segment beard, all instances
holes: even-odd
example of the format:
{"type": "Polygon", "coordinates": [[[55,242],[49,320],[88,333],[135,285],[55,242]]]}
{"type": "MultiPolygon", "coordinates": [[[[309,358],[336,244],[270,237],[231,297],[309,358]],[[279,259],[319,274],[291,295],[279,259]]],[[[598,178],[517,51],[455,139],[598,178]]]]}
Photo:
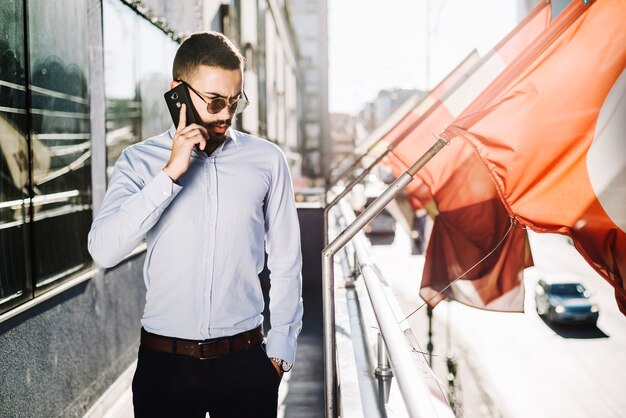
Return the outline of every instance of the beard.
{"type": "Polygon", "coordinates": [[[234,118],[224,120],[218,120],[203,124],[207,130],[209,134],[209,140],[220,140],[225,138],[227,130],[232,124],[234,118]],[[225,132],[221,132],[222,129],[225,132]]]}
{"type": "Polygon", "coordinates": [[[232,124],[234,117],[226,120],[218,120],[203,124],[207,130],[209,135],[209,139],[205,147],[204,152],[209,156],[228,139],[227,130],[232,124]]]}

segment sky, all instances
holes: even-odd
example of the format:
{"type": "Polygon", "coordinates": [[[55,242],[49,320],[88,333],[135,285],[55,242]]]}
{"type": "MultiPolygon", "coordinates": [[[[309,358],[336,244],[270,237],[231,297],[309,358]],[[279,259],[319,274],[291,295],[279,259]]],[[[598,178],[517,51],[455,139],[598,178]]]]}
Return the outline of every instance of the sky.
{"type": "Polygon", "coordinates": [[[518,22],[516,0],[370,0],[329,0],[329,111],[353,114],[358,113],[367,101],[372,101],[381,89],[414,88],[425,90],[433,87],[462,61],[475,48],[482,56],[498,43],[518,22]]]}

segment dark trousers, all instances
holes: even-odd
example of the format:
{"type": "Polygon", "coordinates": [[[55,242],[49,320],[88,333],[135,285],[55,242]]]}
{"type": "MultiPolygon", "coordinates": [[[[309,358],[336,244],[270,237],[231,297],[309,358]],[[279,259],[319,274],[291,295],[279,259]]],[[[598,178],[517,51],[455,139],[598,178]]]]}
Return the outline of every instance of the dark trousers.
{"type": "Polygon", "coordinates": [[[275,418],[277,414],[278,387],[281,379],[261,344],[245,352],[232,354],[225,357],[201,360],[185,356],[156,352],[140,346],[137,367],[132,383],[133,399],[135,417],[204,417],[207,411],[211,418],[275,418]]]}

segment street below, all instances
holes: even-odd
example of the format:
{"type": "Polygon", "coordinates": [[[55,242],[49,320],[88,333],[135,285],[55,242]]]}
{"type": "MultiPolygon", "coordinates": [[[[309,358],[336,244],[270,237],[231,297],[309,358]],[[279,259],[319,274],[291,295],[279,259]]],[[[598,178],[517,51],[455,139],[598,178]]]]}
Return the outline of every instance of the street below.
{"type": "MultiPolygon", "coordinates": [[[[452,396],[461,406],[459,416],[468,417],[540,418],[563,417],[626,417],[626,398],[623,387],[626,377],[626,319],[617,308],[612,287],[589,266],[564,236],[530,233],[530,240],[535,266],[525,271],[525,313],[504,313],[484,311],[453,302],[442,301],[433,311],[432,326],[434,350],[432,366],[443,386],[447,386],[448,370],[445,357],[452,353],[458,367],[452,396]],[[581,282],[591,293],[600,310],[597,326],[581,325],[552,325],[540,318],[535,310],[534,291],[539,278],[556,276],[581,282]]],[[[419,289],[424,256],[411,254],[411,243],[404,229],[398,228],[394,240],[375,238],[371,253],[392,288],[406,316],[423,306],[408,319],[422,349],[426,351],[428,340],[428,320],[419,289]]]]}

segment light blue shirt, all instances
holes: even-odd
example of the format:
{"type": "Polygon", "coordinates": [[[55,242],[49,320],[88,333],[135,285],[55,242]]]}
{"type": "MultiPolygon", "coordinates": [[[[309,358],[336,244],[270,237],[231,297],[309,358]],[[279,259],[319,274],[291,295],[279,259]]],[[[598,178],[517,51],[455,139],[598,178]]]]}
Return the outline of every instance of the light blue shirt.
{"type": "Polygon", "coordinates": [[[296,340],[303,323],[300,234],[289,170],[283,152],[273,143],[230,129],[230,138],[210,156],[193,149],[188,171],[175,183],[162,171],[169,159],[175,130],[173,126],[169,131],[125,149],[115,165],[101,210],[94,219],[88,239],[88,248],[97,265],[107,268],[116,265],[146,238],[147,252],[143,271],[147,293],[142,325],[148,331],[159,335],[196,340],[228,336],[253,329],[263,322],[264,299],[258,275],[264,267],[264,249],[268,254],[268,267],[271,272],[270,305],[270,329],[267,340],[267,354],[294,363],[296,340]]]}

